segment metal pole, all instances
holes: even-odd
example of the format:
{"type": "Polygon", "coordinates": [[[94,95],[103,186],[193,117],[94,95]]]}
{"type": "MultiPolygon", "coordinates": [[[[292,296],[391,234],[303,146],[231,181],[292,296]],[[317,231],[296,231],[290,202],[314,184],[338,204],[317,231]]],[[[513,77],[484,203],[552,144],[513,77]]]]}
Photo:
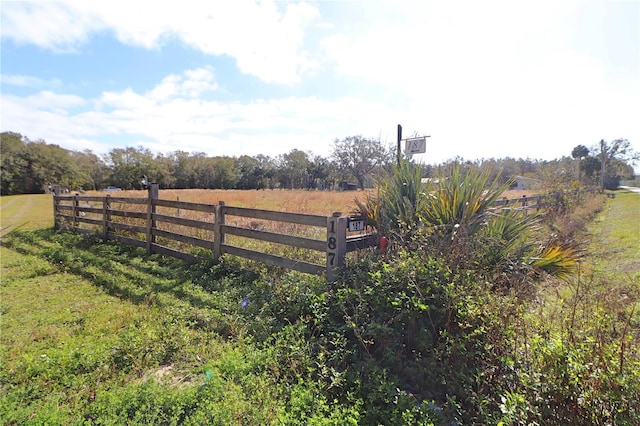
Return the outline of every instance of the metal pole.
{"type": "Polygon", "coordinates": [[[601,157],[601,164],[600,181],[601,191],[604,191],[605,187],[605,179],[606,159],[606,155],[605,142],[603,139],[600,141],[601,157]]]}

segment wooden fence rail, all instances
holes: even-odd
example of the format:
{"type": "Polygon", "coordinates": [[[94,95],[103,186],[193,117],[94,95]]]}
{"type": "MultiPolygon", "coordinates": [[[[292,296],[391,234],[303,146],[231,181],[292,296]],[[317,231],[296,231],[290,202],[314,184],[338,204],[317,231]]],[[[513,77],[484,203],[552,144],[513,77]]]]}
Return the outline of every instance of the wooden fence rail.
{"type": "Polygon", "coordinates": [[[203,255],[194,248],[207,250],[216,260],[225,254],[238,256],[285,268],[313,274],[325,274],[332,279],[337,268],[344,264],[346,253],[357,249],[375,246],[377,241],[374,235],[365,233],[355,234],[347,232],[348,221],[355,219],[338,213],[328,216],[273,211],[230,206],[221,203],[214,205],[158,199],[158,184],[150,184],[148,198],[135,198],[107,196],[54,195],[54,217],[56,229],[68,229],[78,232],[100,235],[104,240],[115,240],[122,243],[145,248],[149,254],[156,253],[167,255],[189,261],[197,261],[203,255]],[[256,250],[255,245],[262,248],[269,244],[285,245],[290,250],[279,250],[277,254],[256,250]],[[280,231],[283,226],[295,226],[298,233],[284,233],[280,231]],[[303,259],[292,257],[298,251],[303,251],[303,259]],[[266,229],[264,223],[271,223],[272,230],[266,229]],[[284,251],[293,255],[289,256],[279,255],[284,251]],[[228,241],[230,236],[235,238],[234,243],[228,241]],[[229,218],[241,218],[232,223],[229,218]],[[243,240],[250,243],[239,244],[243,240]]]}
{"type": "MultiPolygon", "coordinates": [[[[57,229],[65,228],[78,232],[97,234],[105,240],[115,240],[122,243],[145,248],[148,254],[158,253],[190,261],[197,261],[204,255],[219,259],[225,253],[307,273],[325,274],[332,279],[337,268],[344,264],[347,252],[375,246],[378,240],[374,234],[364,232],[356,233],[348,231],[349,221],[361,219],[334,213],[330,216],[304,214],[227,206],[222,201],[217,205],[158,199],[158,184],[150,184],[147,198],[135,198],[111,196],[54,195],[54,222],[57,229]],[[270,253],[264,248],[274,244],[287,247],[287,251],[274,249],[275,253],[270,253]],[[282,232],[283,227],[295,227],[292,232],[282,232]],[[271,230],[264,224],[270,222],[271,230]]],[[[545,196],[535,196],[509,200],[503,199],[495,203],[494,210],[517,209],[526,213],[532,209],[538,210],[548,204],[545,196]]]]}

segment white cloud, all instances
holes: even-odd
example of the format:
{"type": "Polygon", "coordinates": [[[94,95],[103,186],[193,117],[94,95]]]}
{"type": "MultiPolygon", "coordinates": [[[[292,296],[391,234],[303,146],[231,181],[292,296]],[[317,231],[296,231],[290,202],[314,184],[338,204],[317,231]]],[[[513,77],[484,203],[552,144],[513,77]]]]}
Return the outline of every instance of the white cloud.
{"type": "Polygon", "coordinates": [[[26,97],[23,102],[27,105],[40,109],[52,111],[65,111],[72,108],[83,106],[86,102],[82,97],[68,94],[59,94],[49,91],[43,91],[36,94],[26,97]]]}
{"type": "MultiPolygon", "coordinates": [[[[374,16],[370,26],[363,25],[354,33],[345,28],[323,41],[321,45],[329,61],[337,72],[404,95],[404,100],[395,104],[397,121],[403,124],[405,132],[432,134],[424,160],[450,158],[458,155],[468,158],[513,156],[555,158],[570,154],[570,149],[578,144],[590,145],[601,138],[612,139],[623,133],[638,145],[640,134],[632,115],[639,116],[640,64],[636,64],[636,78],[621,85],[610,79],[611,69],[606,57],[599,56],[592,50],[576,50],[576,37],[583,29],[581,2],[539,2],[533,3],[488,1],[484,2],[411,2],[367,4],[367,17],[374,16]]],[[[638,49],[639,29],[635,27],[636,40],[623,47],[638,49]]],[[[591,37],[604,38],[603,32],[591,37]]]]}
{"type": "Polygon", "coordinates": [[[192,70],[186,70],[183,76],[177,75],[170,75],[164,78],[161,83],[154,88],[149,94],[150,98],[156,101],[160,101],[179,96],[184,96],[190,98],[196,98],[208,91],[214,91],[218,89],[213,70],[209,68],[199,68],[192,70]]]}
{"type": "Polygon", "coordinates": [[[5,85],[23,87],[35,88],[48,87],[58,87],[61,85],[61,81],[59,79],[45,80],[36,77],[23,75],[7,74],[0,74],[0,84],[5,85]]]}
{"type": "Polygon", "coordinates": [[[73,51],[80,45],[86,42],[91,33],[103,29],[103,24],[96,15],[77,7],[78,4],[46,1],[34,2],[2,2],[2,27],[1,31],[2,37],[12,39],[19,43],[32,44],[58,52],[73,51]]]}
{"type": "Polygon", "coordinates": [[[286,3],[243,1],[225,2],[223,7],[219,7],[221,3],[213,3],[198,10],[198,17],[183,15],[179,17],[184,20],[176,24],[174,31],[177,36],[188,44],[206,53],[217,55],[227,55],[235,57],[240,71],[257,76],[266,82],[285,83],[297,82],[303,72],[312,66],[309,59],[309,54],[303,50],[304,30],[319,17],[318,10],[304,3],[287,3],[282,12],[278,6],[286,3]]]}
{"type": "Polygon", "coordinates": [[[130,88],[119,91],[105,91],[96,99],[86,101],[76,96],[43,91],[28,97],[4,96],[2,100],[3,126],[20,131],[29,136],[41,137],[52,143],[73,147],[96,138],[97,143],[82,145],[82,149],[93,149],[99,152],[107,147],[131,146],[132,141],[167,154],[179,149],[218,155],[264,154],[275,156],[295,148],[327,156],[334,138],[355,134],[377,137],[383,129],[392,113],[386,105],[353,98],[344,98],[328,101],[311,96],[302,98],[292,97],[228,103],[194,97],[192,91],[209,90],[216,87],[212,70],[199,68],[168,76],[146,93],[138,93],[130,88]],[[103,140],[110,140],[112,144],[104,144],[103,140]]]}
{"type": "MultiPolygon", "coordinates": [[[[333,139],[358,134],[394,143],[397,123],[403,124],[405,134],[431,134],[423,161],[435,162],[458,156],[470,159],[508,156],[558,159],[579,144],[590,146],[599,140],[626,137],[639,147],[640,81],[632,76],[623,82],[612,80],[612,64],[589,46],[577,50],[576,37],[585,30],[581,2],[486,2],[358,2],[309,4],[298,2],[161,2],[151,7],[143,2],[75,2],[43,6],[39,3],[3,5],[3,37],[59,51],[78,49],[95,33],[110,31],[123,43],[159,50],[171,38],[211,55],[223,55],[235,58],[239,70],[268,82],[288,84],[300,81],[304,95],[269,91],[270,98],[218,89],[218,83],[234,78],[231,74],[218,77],[212,68],[200,67],[164,77],[147,93],[130,89],[104,90],[100,96],[84,102],[77,96],[44,91],[29,97],[3,96],[3,126],[54,142],[86,143],[96,136],[96,150],[135,143],[166,154],[177,149],[206,152],[212,155],[280,154],[296,148],[327,155],[333,139]],[[356,82],[362,90],[330,97],[324,88],[344,80],[356,82]],[[306,78],[313,70],[318,87],[310,88],[306,78]],[[112,145],[102,143],[111,137],[112,145]]],[[[2,83],[52,89],[26,76],[2,76],[2,83]]],[[[600,41],[607,53],[606,27],[595,27],[589,37],[600,41]]],[[[620,53],[639,46],[633,36],[628,44],[615,44],[620,53]]],[[[637,25],[630,34],[640,37],[637,25]]]]}
{"type": "Polygon", "coordinates": [[[144,111],[154,106],[154,100],[143,96],[143,95],[135,93],[131,88],[128,88],[120,92],[103,92],[101,97],[96,102],[97,108],[101,111],[104,107],[116,109],[128,109],[144,111]]]}
{"type": "Polygon", "coordinates": [[[290,84],[299,81],[301,74],[314,66],[304,48],[305,29],[319,19],[318,9],[305,3],[285,3],[266,1],[239,0],[231,2],[204,2],[192,1],[151,3],[134,1],[129,2],[115,1],[20,2],[3,3],[2,37],[21,43],[28,43],[56,51],[76,51],[95,33],[111,31],[122,43],[151,49],[160,48],[167,39],[176,38],[194,48],[211,55],[227,55],[236,59],[238,69],[245,74],[253,75],[268,83],[290,84]]]}
{"type": "Polygon", "coordinates": [[[146,93],[138,93],[131,89],[104,92],[95,100],[84,100],[77,96],[44,91],[23,98],[10,94],[2,97],[3,127],[73,149],[90,149],[102,154],[115,147],[141,145],[165,154],[178,150],[205,152],[210,155],[279,155],[296,148],[328,157],[334,139],[356,134],[381,139],[385,143],[395,145],[397,123],[403,124],[405,137],[415,133],[432,135],[427,144],[427,154],[417,157],[430,164],[458,156],[469,159],[499,157],[557,158],[568,154],[578,144],[591,145],[601,138],[627,137],[632,140],[638,136],[634,118],[639,110],[640,89],[624,90],[586,89],[604,79],[601,68],[583,57],[566,54],[533,69],[529,73],[501,84],[511,84],[513,91],[498,92],[491,98],[493,87],[489,85],[476,89],[473,97],[442,97],[437,104],[415,100],[401,108],[360,98],[346,97],[328,100],[313,96],[261,99],[245,102],[221,102],[192,96],[191,90],[215,90],[216,85],[212,70],[199,68],[168,76],[146,93]]]}

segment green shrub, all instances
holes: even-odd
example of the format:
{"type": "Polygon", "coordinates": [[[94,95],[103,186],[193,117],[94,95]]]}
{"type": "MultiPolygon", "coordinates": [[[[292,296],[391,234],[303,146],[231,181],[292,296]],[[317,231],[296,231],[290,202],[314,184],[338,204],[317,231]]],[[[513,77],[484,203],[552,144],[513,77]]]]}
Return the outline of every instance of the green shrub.
{"type": "Polygon", "coordinates": [[[359,204],[360,211],[380,234],[389,236],[393,247],[409,247],[416,251],[424,251],[434,256],[443,258],[452,270],[473,270],[487,280],[493,281],[496,288],[511,287],[530,283],[537,273],[542,272],[565,278],[575,272],[579,255],[573,241],[552,235],[543,242],[538,242],[533,238],[541,217],[536,214],[530,215],[514,210],[495,211],[494,205],[511,182],[502,182],[500,175],[490,170],[464,169],[458,164],[446,174],[442,174],[423,187],[420,167],[405,161],[392,169],[388,176],[381,180],[378,194],[359,204]]]}
{"type": "Polygon", "coordinates": [[[325,383],[327,395],[346,404],[345,395],[357,395],[362,399],[363,424],[403,424],[410,417],[412,421],[439,424],[449,418],[467,422],[479,419],[486,421],[497,418],[498,404],[490,398],[511,377],[500,372],[502,361],[507,355],[517,299],[493,295],[488,287],[477,282],[471,274],[454,275],[441,260],[399,250],[391,263],[370,258],[350,266],[323,296],[322,303],[316,303],[307,324],[307,338],[315,345],[319,366],[313,377],[325,383]]]}

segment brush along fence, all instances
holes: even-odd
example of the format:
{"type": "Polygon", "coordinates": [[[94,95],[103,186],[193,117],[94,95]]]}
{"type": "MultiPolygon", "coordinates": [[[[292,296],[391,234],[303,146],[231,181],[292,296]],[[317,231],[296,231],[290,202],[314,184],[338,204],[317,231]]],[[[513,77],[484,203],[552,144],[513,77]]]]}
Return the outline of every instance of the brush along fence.
{"type": "MultiPolygon", "coordinates": [[[[54,221],[56,229],[69,229],[74,231],[101,235],[104,240],[115,240],[125,244],[142,247],[150,254],[157,253],[195,262],[208,255],[218,259],[225,254],[238,256],[285,268],[313,274],[325,274],[332,279],[337,268],[343,265],[348,252],[375,246],[378,242],[374,234],[368,233],[363,220],[336,213],[330,216],[325,216],[227,206],[222,202],[216,205],[158,199],[158,184],[151,184],[146,198],[107,196],[54,195],[54,221]]],[[[533,209],[538,210],[553,203],[547,195],[508,200],[504,199],[495,203],[494,210],[515,209],[526,213],[533,209]]]]}
{"type": "Polygon", "coordinates": [[[592,188],[584,189],[554,193],[545,195],[525,196],[524,195],[520,198],[509,199],[505,198],[496,201],[493,206],[493,212],[504,210],[515,210],[527,214],[531,211],[539,211],[543,208],[560,208],[565,203],[564,199],[567,197],[577,199],[581,199],[587,194],[592,194],[597,191],[592,188]]]}
{"type": "Polygon", "coordinates": [[[218,259],[225,253],[311,274],[325,274],[332,279],[337,268],[344,265],[346,253],[360,249],[377,245],[375,235],[366,232],[360,219],[336,213],[326,216],[294,213],[228,206],[224,202],[214,205],[159,199],[157,184],[151,184],[146,198],[137,198],[110,196],[54,195],[54,221],[56,229],[67,229],[83,233],[98,234],[105,240],[115,240],[122,243],[145,248],[148,254],[157,253],[195,262],[206,255],[218,259]]]}

